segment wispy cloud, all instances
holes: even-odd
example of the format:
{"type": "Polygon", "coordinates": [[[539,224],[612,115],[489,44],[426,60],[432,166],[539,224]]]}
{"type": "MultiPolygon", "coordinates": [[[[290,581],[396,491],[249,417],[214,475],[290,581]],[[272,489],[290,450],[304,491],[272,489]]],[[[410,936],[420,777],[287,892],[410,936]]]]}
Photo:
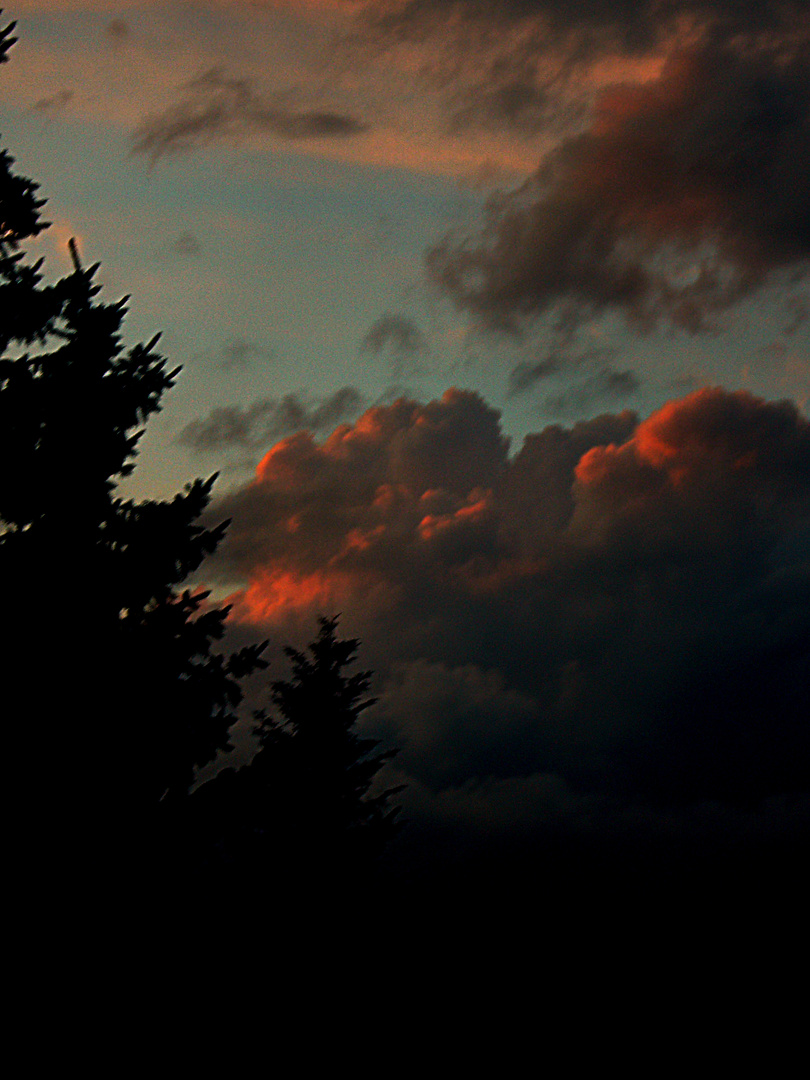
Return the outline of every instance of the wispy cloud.
{"type": "Polygon", "coordinates": [[[550,395],[546,400],[546,407],[553,413],[569,416],[581,415],[596,403],[603,405],[614,405],[618,401],[623,401],[633,396],[642,384],[637,375],[629,370],[619,370],[606,366],[583,379],[559,394],[550,395]]]}
{"type": "Polygon", "coordinates": [[[74,92],[70,90],[64,89],[56,93],[47,97],[37,100],[32,107],[33,110],[46,114],[53,115],[62,112],[70,103],[74,98],[74,92]]]}
{"type": "Polygon", "coordinates": [[[256,450],[288,434],[303,430],[319,433],[330,431],[342,421],[356,416],[363,404],[362,395],[353,387],[343,387],[328,397],[318,400],[306,401],[296,394],[287,394],[280,398],[262,398],[246,407],[235,405],[216,408],[205,417],[189,423],[179,435],[178,442],[202,453],[231,449],[256,450]]]}
{"type": "Polygon", "coordinates": [[[186,152],[225,137],[236,137],[252,132],[263,132],[284,140],[351,138],[367,130],[368,124],[348,114],[318,109],[297,108],[289,102],[289,94],[262,94],[257,90],[254,80],[229,76],[222,68],[212,68],[183,86],[183,99],[162,112],[146,117],[133,134],[133,154],[147,156],[154,165],[163,155],[186,152]]]}
{"type": "Polygon", "coordinates": [[[361,341],[361,351],[379,354],[387,349],[400,354],[413,355],[425,351],[427,346],[425,338],[415,321],[404,314],[387,312],[375,321],[361,341]]]}

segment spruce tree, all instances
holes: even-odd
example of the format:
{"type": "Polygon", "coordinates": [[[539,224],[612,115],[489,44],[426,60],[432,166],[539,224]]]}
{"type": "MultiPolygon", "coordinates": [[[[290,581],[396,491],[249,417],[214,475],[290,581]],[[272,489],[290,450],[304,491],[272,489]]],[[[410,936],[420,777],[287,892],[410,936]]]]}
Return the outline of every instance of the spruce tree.
{"type": "MultiPolygon", "coordinates": [[[[31,852],[41,842],[50,853],[75,845],[84,853],[125,846],[143,824],[189,793],[196,771],[229,746],[228,735],[241,695],[240,680],[262,664],[260,644],[226,656],[216,650],[229,609],[210,605],[206,594],[182,584],[222,539],[227,523],[209,529],[200,524],[215,478],[195,480],[171,500],[134,501],[118,494],[118,482],[132,473],[143,428],[179,375],[156,350],[158,339],[126,349],[120,336],[129,298],[106,304],[100,300],[96,265],[85,268],[71,243],[72,273],[51,284],[43,283],[41,262],[27,262],[22,245],[44,229],[36,183],[15,174],[13,158],[0,153],[0,448],[4,465],[0,491],[0,566],[5,594],[5,626],[10,638],[4,680],[18,825],[31,852]]],[[[0,60],[13,42],[11,25],[0,31],[0,60]]]]}
{"type": "Polygon", "coordinates": [[[259,777],[263,771],[276,775],[276,791],[281,790],[286,804],[285,824],[288,842],[294,844],[297,858],[318,869],[318,863],[352,866],[366,864],[377,855],[394,831],[399,808],[391,806],[391,800],[402,788],[396,787],[370,794],[380,768],[396,754],[396,750],[380,751],[378,740],[361,737],[356,726],[362,713],[377,702],[369,695],[371,671],[347,671],[355,663],[360,641],[337,637],[338,618],[320,617],[317,635],[304,652],[288,647],[284,650],[291,664],[291,677],[271,683],[272,711],[256,713],[260,749],[250,768],[259,777]],[[277,776],[279,762],[286,763],[286,775],[282,783],[277,776]]]}
{"type": "Polygon", "coordinates": [[[226,769],[197,789],[190,801],[188,845],[204,868],[206,880],[215,879],[228,890],[268,889],[299,905],[317,894],[322,883],[341,881],[349,894],[358,895],[384,846],[397,830],[399,807],[391,803],[401,786],[374,791],[380,770],[397,750],[379,751],[379,741],[359,735],[356,725],[362,713],[376,702],[369,694],[371,671],[348,671],[356,659],[359,641],[337,637],[338,618],[320,618],[318,634],[305,650],[284,649],[292,667],[290,678],[270,683],[271,709],[257,711],[255,733],[260,747],[249,765],[238,770],[226,769]]]}

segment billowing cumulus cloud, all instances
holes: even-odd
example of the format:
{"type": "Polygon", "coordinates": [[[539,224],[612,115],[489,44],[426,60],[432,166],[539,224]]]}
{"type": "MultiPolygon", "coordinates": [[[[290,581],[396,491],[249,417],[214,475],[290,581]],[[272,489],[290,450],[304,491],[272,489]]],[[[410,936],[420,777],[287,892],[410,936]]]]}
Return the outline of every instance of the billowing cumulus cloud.
{"type": "Polygon", "coordinates": [[[249,78],[232,77],[219,68],[212,68],[185,85],[183,99],[160,113],[146,117],[133,134],[133,154],[147,156],[153,163],[166,154],[189,151],[224,137],[238,136],[254,132],[263,132],[285,140],[328,139],[355,136],[366,130],[368,125],[353,116],[324,110],[297,108],[289,102],[289,95],[279,94],[264,96],[249,78]]]}
{"type": "MultiPolygon", "coordinates": [[[[285,434],[303,429],[318,433],[330,430],[342,421],[357,414],[363,403],[362,395],[353,387],[343,387],[330,396],[310,403],[291,393],[277,399],[269,398],[260,399],[245,408],[237,405],[218,407],[205,417],[189,422],[177,438],[180,443],[200,452],[209,452],[235,448],[245,450],[262,448],[285,434]]],[[[239,362],[234,357],[232,364],[239,362]]]]}
{"type": "Polygon", "coordinates": [[[714,388],[674,401],[642,423],[629,411],[532,434],[512,457],[496,413],[475,394],[453,389],[427,406],[404,400],[370,410],[319,444],[306,432],[282,440],[261,461],[254,481],[220,500],[213,513],[234,519],[229,535],[209,568],[222,582],[247,582],[234,598],[236,619],[276,638],[306,634],[316,613],[343,610],[349,630],[363,638],[365,660],[378,671],[376,731],[403,748],[395,764],[421,807],[475,817],[484,802],[510,790],[525,814],[534,799],[537,821],[590,805],[636,806],[641,817],[655,806],[757,805],[760,799],[809,789],[810,732],[805,721],[810,620],[810,425],[793,406],[714,388]]]}

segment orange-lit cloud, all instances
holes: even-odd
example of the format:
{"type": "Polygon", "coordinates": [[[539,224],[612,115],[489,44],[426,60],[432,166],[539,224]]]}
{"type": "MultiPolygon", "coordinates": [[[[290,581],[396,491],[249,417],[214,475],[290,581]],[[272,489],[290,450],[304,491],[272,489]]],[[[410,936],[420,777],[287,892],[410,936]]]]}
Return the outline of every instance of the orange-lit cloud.
{"type": "MultiPolygon", "coordinates": [[[[341,610],[392,694],[428,665],[444,665],[451,686],[464,666],[488,681],[485,743],[499,760],[520,761],[526,771],[557,772],[573,783],[682,797],[736,797],[746,791],[785,790],[801,783],[798,751],[808,743],[796,695],[810,637],[808,554],[810,539],[810,427],[793,406],[709,387],[668,405],[641,423],[627,413],[530,435],[513,458],[499,429],[498,415],[475,394],[454,390],[426,406],[405,400],[371,410],[318,445],[307,433],[287,438],[265,455],[254,481],[221,500],[214,512],[233,519],[230,534],[209,568],[221,579],[247,582],[234,607],[234,617],[277,640],[306,626],[316,614],[341,610]],[[699,761],[684,773],[682,740],[692,739],[699,761]],[[517,729],[505,723],[499,697],[523,717],[517,729]],[[748,773],[754,746],[761,765],[748,773]],[[774,723],[783,742],[772,741],[774,723]]],[[[436,761],[419,763],[414,732],[413,757],[403,756],[401,767],[422,782],[438,775],[436,761]]],[[[404,726],[395,737],[411,740],[406,703],[395,706],[389,694],[386,716],[404,726]]],[[[463,720],[450,732],[437,717],[436,739],[464,740],[463,720]]],[[[454,744],[448,753],[462,761],[465,751],[454,744]]]]}

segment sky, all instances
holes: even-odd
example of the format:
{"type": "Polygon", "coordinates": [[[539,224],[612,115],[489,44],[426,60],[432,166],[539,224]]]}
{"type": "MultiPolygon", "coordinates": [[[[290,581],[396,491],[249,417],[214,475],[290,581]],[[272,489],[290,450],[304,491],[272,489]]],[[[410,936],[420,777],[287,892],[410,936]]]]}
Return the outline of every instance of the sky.
{"type": "Polygon", "coordinates": [[[130,494],[167,498],[192,477],[219,472],[211,519],[233,518],[227,540],[202,571],[216,597],[230,597],[234,638],[304,644],[319,614],[341,611],[344,632],[362,639],[361,661],[376,672],[377,707],[365,714],[372,733],[401,749],[387,776],[408,786],[403,797],[412,830],[452,849],[563,835],[589,839],[768,838],[807,826],[810,752],[806,715],[810,598],[810,14],[805,3],[737,0],[270,0],[180,3],[34,1],[5,6],[20,38],[1,74],[0,131],[21,172],[38,180],[52,227],[30,246],[55,276],[68,270],[67,239],[75,237],[111,300],[129,294],[128,341],[163,333],[161,349],[183,372],[145,435],[130,494]]]}

